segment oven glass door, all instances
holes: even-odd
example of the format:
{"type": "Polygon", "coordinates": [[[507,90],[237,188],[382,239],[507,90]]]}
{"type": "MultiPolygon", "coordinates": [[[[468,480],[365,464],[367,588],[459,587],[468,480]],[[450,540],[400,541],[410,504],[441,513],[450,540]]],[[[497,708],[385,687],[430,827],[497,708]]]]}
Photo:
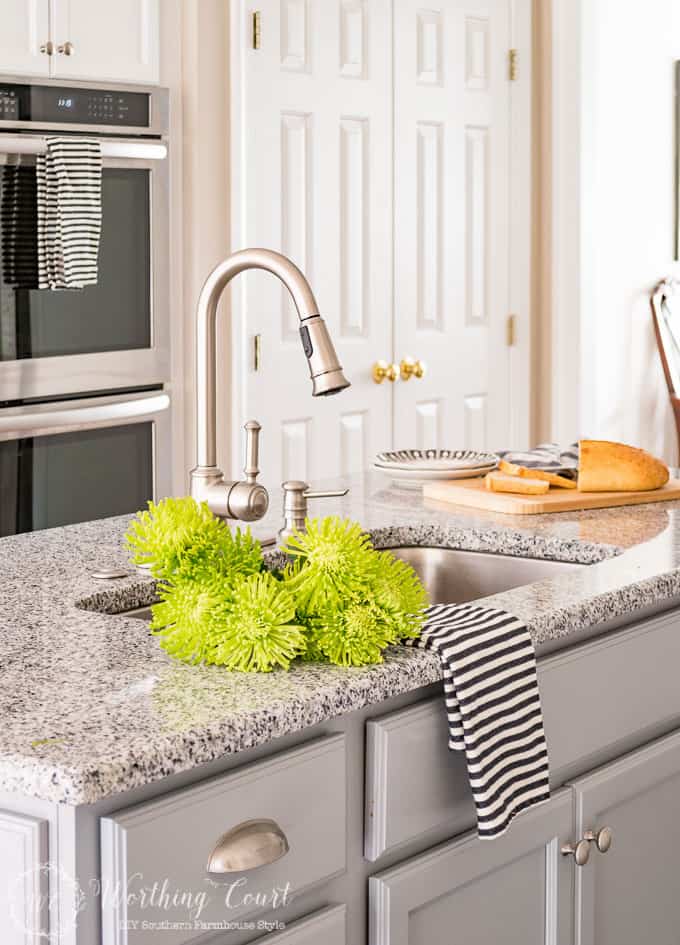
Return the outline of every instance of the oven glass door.
{"type": "Polygon", "coordinates": [[[35,151],[37,138],[0,135],[0,403],[6,404],[33,398],[45,398],[82,391],[102,391],[163,383],[169,379],[167,163],[165,146],[158,143],[102,140],[102,228],[98,262],[98,283],[80,290],[53,291],[36,289],[36,200],[35,151]]]}
{"type": "Polygon", "coordinates": [[[102,221],[97,284],[73,291],[37,290],[36,189],[35,167],[8,164],[0,168],[0,361],[148,348],[151,344],[150,171],[140,168],[104,168],[102,175],[102,221]]]}
{"type": "Polygon", "coordinates": [[[11,414],[15,417],[13,433],[0,433],[0,537],[36,530],[136,512],[158,495],[158,489],[165,491],[164,474],[158,463],[164,463],[168,396],[161,391],[129,398],[97,398],[62,404],[43,405],[12,411],[0,411],[0,423],[7,428],[12,424],[11,414]]]}

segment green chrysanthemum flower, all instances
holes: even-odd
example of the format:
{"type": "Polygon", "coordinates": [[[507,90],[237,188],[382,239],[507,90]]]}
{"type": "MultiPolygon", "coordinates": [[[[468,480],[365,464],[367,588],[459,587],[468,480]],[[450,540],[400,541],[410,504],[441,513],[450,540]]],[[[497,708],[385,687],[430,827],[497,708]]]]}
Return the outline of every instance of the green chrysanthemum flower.
{"type": "Polygon", "coordinates": [[[396,642],[393,631],[393,620],[378,606],[369,602],[351,603],[345,608],[340,610],[328,610],[321,616],[318,628],[314,633],[315,645],[331,662],[343,666],[357,666],[382,662],[382,651],[390,644],[396,642]]]}
{"type": "Polygon", "coordinates": [[[211,652],[209,661],[225,666],[231,670],[268,672],[277,667],[288,668],[291,661],[305,651],[305,637],[304,628],[294,623],[296,616],[295,602],[288,590],[270,574],[262,573],[239,580],[234,586],[232,599],[227,618],[211,625],[211,652]]]}
{"type": "Polygon", "coordinates": [[[212,649],[211,632],[214,626],[225,622],[229,614],[232,596],[230,583],[220,578],[209,580],[186,580],[161,585],[159,589],[161,602],[152,606],[151,630],[159,635],[161,647],[170,655],[185,662],[208,661],[212,649]]]}
{"type": "Polygon", "coordinates": [[[252,538],[249,532],[232,534],[225,522],[215,517],[210,511],[206,503],[199,504],[190,497],[164,499],[157,504],[150,501],[148,511],[140,512],[130,525],[126,538],[127,543],[131,550],[134,563],[151,565],[152,574],[160,580],[179,580],[186,577],[198,579],[218,573],[227,575],[256,573],[262,569],[262,555],[259,543],[252,538]]]}
{"type": "Polygon", "coordinates": [[[374,565],[374,553],[368,537],[357,523],[335,517],[328,517],[322,520],[306,519],[306,533],[297,532],[289,538],[282,551],[298,560],[299,564],[286,572],[286,582],[296,596],[299,607],[311,612],[341,606],[349,600],[361,598],[366,592],[374,565]]]}
{"type": "Polygon", "coordinates": [[[428,594],[413,568],[405,562],[394,557],[390,552],[376,552],[376,570],[373,578],[376,602],[388,611],[394,623],[395,638],[413,637],[418,636],[424,619],[424,612],[429,604],[428,594]]]}

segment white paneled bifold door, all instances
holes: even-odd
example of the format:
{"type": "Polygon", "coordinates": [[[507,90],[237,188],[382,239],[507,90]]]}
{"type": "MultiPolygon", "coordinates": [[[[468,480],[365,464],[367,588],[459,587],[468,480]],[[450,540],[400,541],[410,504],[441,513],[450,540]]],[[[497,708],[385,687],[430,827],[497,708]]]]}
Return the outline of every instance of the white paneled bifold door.
{"type": "Polygon", "coordinates": [[[294,309],[274,277],[251,272],[234,286],[234,465],[240,461],[239,427],[250,416],[263,424],[262,465],[265,484],[275,487],[286,478],[316,479],[366,469],[377,451],[397,446],[501,447],[513,437],[525,445],[528,381],[521,367],[528,341],[528,207],[527,165],[518,176],[516,156],[529,151],[529,111],[517,108],[518,95],[528,98],[528,58],[520,82],[512,82],[508,67],[517,21],[523,26],[528,57],[528,30],[528,0],[441,0],[423,5],[415,0],[264,0],[256,6],[235,3],[232,24],[232,204],[234,248],[260,244],[288,254],[309,277],[352,387],[336,397],[313,400],[294,309]],[[409,356],[426,364],[425,376],[374,383],[371,370],[376,360],[398,363],[409,356]],[[515,312],[518,351],[507,346],[507,318],[515,312]]]}

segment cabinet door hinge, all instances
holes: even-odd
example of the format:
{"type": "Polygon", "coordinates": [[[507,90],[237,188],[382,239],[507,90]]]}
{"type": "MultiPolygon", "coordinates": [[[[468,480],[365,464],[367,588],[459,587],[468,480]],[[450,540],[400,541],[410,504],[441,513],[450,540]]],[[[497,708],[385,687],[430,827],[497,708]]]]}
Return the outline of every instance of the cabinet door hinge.
{"type": "Polygon", "coordinates": [[[254,334],[253,343],[253,368],[256,373],[260,370],[261,362],[261,334],[254,334]]]}
{"type": "Polygon", "coordinates": [[[518,53],[517,49],[513,48],[508,51],[508,77],[511,82],[517,80],[518,62],[518,53]]]}
{"type": "Polygon", "coordinates": [[[506,327],[506,343],[508,347],[513,347],[516,343],[516,315],[511,314],[507,316],[506,327]]]}
{"type": "Polygon", "coordinates": [[[259,50],[261,41],[261,11],[254,11],[252,14],[252,48],[255,50],[259,50]]]}

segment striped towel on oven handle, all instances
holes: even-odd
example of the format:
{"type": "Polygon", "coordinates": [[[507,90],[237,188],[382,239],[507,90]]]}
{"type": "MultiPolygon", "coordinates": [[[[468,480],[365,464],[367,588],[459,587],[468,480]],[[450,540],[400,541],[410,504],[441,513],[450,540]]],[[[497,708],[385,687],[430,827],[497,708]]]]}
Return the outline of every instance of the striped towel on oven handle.
{"type": "Polygon", "coordinates": [[[524,810],[549,799],[549,764],[537,678],[535,651],[527,629],[520,620],[501,610],[466,604],[454,605],[436,605],[429,608],[420,638],[406,641],[408,645],[436,651],[442,664],[446,710],[449,724],[449,748],[465,752],[469,777],[478,820],[478,833],[481,838],[497,837],[504,833],[515,816],[524,810]]]}
{"type": "Polygon", "coordinates": [[[36,158],[38,287],[50,289],[78,289],[98,283],[98,257],[102,220],[101,187],[102,166],[100,142],[94,139],[72,136],[47,136],[46,151],[36,158]]]}

